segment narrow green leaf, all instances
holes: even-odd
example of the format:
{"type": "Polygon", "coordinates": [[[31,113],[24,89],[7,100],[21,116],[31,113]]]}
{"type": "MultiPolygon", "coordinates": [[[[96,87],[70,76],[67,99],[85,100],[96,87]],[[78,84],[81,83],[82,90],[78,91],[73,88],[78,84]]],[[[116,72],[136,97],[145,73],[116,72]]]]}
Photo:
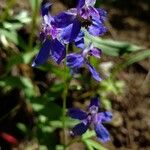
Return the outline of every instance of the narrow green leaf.
{"type": "Polygon", "coordinates": [[[119,54],[119,50],[116,48],[114,48],[100,42],[101,40],[98,42],[97,42],[94,40],[89,38],[85,38],[85,42],[87,43],[91,43],[92,42],[94,46],[102,50],[104,54],[114,56],[118,56],[119,54]]]}
{"type": "Polygon", "coordinates": [[[89,129],[85,134],[82,135],[82,139],[84,140],[92,137],[96,135],[94,130],[90,131],[89,129]]]}
{"type": "Polygon", "coordinates": [[[88,142],[84,141],[85,144],[88,150],[94,150],[94,149],[91,145],[90,146],[88,142]]]}
{"type": "Polygon", "coordinates": [[[107,149],[99,143],[91,139],[86,139],[86,141],[85,142],[92,147],[98,150],[109,150],[107,149]]]}
{"type": "Polygon", "coordinates": [[[123,63],[124,68],[125,67],[134,63],[142,60],[146,58],[150,57],[150,48],[149,50],[138,52],[138,53],[131,56],[123,63]]]}
{"type": "Polygon", "coordinates": [[[127,42],[121,41],[116,41],[109,39],[103,39],[99,37],[96,37],[92,36],[85,31],[85,36],[86,34],[85,41],[86,43],[90,43],[92,42],[94,46],[98,47],[99,48],[103,51],[104,54],[112,56],[117,56],[122,55],[126,53],[129,53],[141,50],[142,49],[144,48],[127,42]]]}

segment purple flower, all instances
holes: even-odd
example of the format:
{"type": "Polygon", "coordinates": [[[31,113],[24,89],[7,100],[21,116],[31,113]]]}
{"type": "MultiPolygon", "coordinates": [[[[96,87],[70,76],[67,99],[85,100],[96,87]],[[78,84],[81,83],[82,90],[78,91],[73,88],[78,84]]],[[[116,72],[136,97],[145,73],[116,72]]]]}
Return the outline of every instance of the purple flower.
{"type": "Polygon", "coordinates": [[[110,122],[112,118],[112,113],[108,111],[104,112],[98,112],[99,106],[99,99],[96,97],[94,97],[91,101],[90,106],[89,104],[88,112],[86,112],[76,108],[72,108],[68,110],[68,115],[73,118],[76,119],[80,120],[81,122],[74,127],[70,132],[72,136],[79,136],[85,133],[91,124],[92,125],[94,126],[94,129],[99,140],[103,141],[101,142],[106,142],[110,140],[109,132],[107,130],[103,125],[103,123],[108,122],[110,122]]]}
{"type": "Polygon", "coordinates": [[[66,63],[68,67],[71,67],[69,68],[73,71],[71,72],[74,72],[84,65],[85,64],[88,68],[92,75],[95,80],[100,81],[101,81],[101,79],[98,72],[95,69],[88,61],[88,56],[92,56],[91,55],[95,57],[100,58],[101,52],[101,50],[96,48],[91,45],[90,46],[82,50],[81,53],[77,54],[78,53],[72,53],[67,55],[67,61],[66,63]]]}
{"type": "Polygon", "coordinates": [[[66,55],[66,50],[65,46],[61,41],[60,43],[60,38],[62,33],[62,29],[58,28],[53,25],[52,26],[52,21],[54,21],[54,18],[50,15],[49,10],[51,8],[51,4],[47,3],[41,6],[41,12],[43,20],[42,28],[42,32],[40,34],[40,38],[42,41],[42,46],[39,53],[38,54],[34,60],[32,64],[33,67],[38,66],[46,62],[49,57],[50,57],[56,62],[59,64],[65,57],[66,55]]]}
{"type": "Polygon", "coordinates": [[[44,16],[49,14],[49,12],[51,9],[52,3],[49,2],[45,3],[44,4],[44,0],[41,4],[41,14],[43,18],[44,16]]]}
{"type": "Polygon", "coordinates": [[[73,42],[78,35],[81,29],[81,27],[85,27],[88,31],[91,34],[95,36],[103,35],[106,31],[106,29],[104,25],[104,23],[106,16],[106,12],[102,9],[100,9],[94,8],[95,0],[79,0],[79,2],[77,8],[73,8],[67,11],[61,13],[54,17],[54,21],[53,24],[58,27],[61,28],[63,28],[62,38],[66,43],[69,42],[73,42]]]}

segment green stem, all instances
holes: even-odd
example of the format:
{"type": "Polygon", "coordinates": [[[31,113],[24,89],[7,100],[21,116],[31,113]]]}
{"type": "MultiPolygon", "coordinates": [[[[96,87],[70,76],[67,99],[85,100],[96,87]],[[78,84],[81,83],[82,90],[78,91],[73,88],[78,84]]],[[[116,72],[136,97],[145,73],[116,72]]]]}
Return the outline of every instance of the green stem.
{"type": "MultiPolygon", "coordinates": [[[[65,73],[64,74],[64,79],[63,77],[64,81],[64,89],[62,97],[63,101],[63,106],[62,119],[63,131],[64,145],[64,150],[67,150],[67,142],[66,127],[66,104],[68,92],[69,84],[71,79],[68,75],[68,69],[66,65],[66,61],[65,59],[64,65],[64,69],[65,73]]],[[[68,44],[66,47],[66,54],[68,50],[68,44]]]]}
{"type": "Polygon", "coordinates": [[[32,16],[32,21],[31,26],[32,24],[31,29],[31,33],[29,39],[29,48],[28,49],[29,51],[32,50],[33,44],[34,35],[36,27],[37,17],[38,17],[39,5],[38,0],[33,0],[35,1],[35,5],[33,9],[32,7],[33,11],[32,16]]]}
{"type": "MultiPolygon", "coordinates": [[[[67,146],[65,146],[67,142],[66,132],[65,134],[66,130],[66,125],[65,121],[66,109],[66,96],[64,96],[63,101],[63,131],[64,145],[64,150],[67,149],[65,147],[67,146]]],[[[65,93],[65,95],[66,95],[66,94],[65,93]]]]}

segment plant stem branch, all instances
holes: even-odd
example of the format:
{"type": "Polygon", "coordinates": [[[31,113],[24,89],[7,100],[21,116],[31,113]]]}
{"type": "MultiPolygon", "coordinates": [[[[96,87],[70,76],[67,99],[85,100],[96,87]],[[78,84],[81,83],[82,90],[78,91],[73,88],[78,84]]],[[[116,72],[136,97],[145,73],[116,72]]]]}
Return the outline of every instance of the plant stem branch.
{"type": "Polygon", "coordinates": [[[38,15],[39,6],[38,3],[39,5],[38,0],[35,0],[35,5],[32,11],[33,11],[32,14],[32,21],[31,26],[32,24],[31,29],[31,33],[29,39],[29,46],[28,50],[31,51],[33,46],[34,33],[35,33],[37,19],[38,15]]]}
{"type": "MultiPolygon", "coordinates": [[[[66,65],[66,61],[65,59],[64,66],[64,72],[65,70],[64,78],[64,89],[62,97],[63,101],[63,106],[62,119],[63,131],[64,145],[64,150],[68,149],[67,148],[66,146],[67,142],[66,129],[66,105],[68,92],[69,82],[70,84],[70,79],[68,75],[68,69],[66,65]]],[[[66,52],[68,49],[68,45],[66,48],[66,52]]]]}
{"type": "MultiPolygon", "coordinates": [[[[67,139],[66,134],[66,122],[65,124],[66,116],[66,104],[67,98],[68,88],[67,83],[64,83],[64,87],[63,98],[63,118],[62,119],[63,123],[62,121],[63,125],[63,132],[64,144],[65,145],[66,145],[67,141],[66,143],[67,139]]],[[[63,149],[65,150],[65,148],[63,149]]],[[[65,79],[65,81],[66,81],[66,80],[65,79]]],[[[65,146],[64,146],[64,147],[65,147],[65,146]]]]}

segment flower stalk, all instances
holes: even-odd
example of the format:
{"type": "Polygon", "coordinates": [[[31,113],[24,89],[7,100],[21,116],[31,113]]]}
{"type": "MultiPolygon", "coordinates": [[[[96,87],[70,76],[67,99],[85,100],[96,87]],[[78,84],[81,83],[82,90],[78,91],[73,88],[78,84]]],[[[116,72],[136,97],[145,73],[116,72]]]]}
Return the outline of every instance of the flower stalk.
{"type": "MultiPolygon", "coordinates": [[[[64,150],[68,149],[67,148],[67,142],[66,127],[66,108],[67,110],[66,106],[67,100],[68,91],[70,80],[68,77],[68,69],[66,65],[66,59],[64,62],[64,73],[65,71],[63,80],[64,82],[64,90],[62,95],[63,103],[62,118],[63,133],[64,142],[63,140],[64,144],[64,150]]],[[[66,52],[68,50],[68,46],[66,46],[66,52]]]]}

